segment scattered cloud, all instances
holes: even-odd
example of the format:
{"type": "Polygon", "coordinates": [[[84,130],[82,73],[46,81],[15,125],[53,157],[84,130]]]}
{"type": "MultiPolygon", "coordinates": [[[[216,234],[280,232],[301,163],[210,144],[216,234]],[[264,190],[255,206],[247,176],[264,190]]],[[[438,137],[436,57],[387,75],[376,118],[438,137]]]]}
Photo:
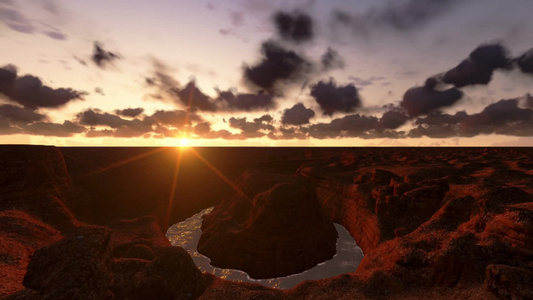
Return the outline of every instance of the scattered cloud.
{"type": "Polygon", "coordinates": [[[306,108],[302,103],[299,103],[288,109],[284,110],[282,118],[280,123],[287,125],[299,125],[308,124],[311,118],[315,116],[315,112],[311,109],[306,108]]]}
{"type": "Polygon", "coordinates": [[[263,92],[259,92],[258,94],[242,93],[235,93],[231,91],[219,91],[219,95],[217,99],[217,104],[219,104],[221,110],[236,111],[250,111],[263,109],[267,109],[275,107],[274,98],[270,95],[263,92]]]}
{"type": "Polygon", "coordinates": [[[332,78],[329,82],[321,81],[316,84],[311,86],[311,95],[319,105],[326,115],[331,115],[337,112],[342,112],[346,113],[353,112],[356,108],[361,106],[361,100],[357,89],[352,83],[344,86],[338,86],[332,78]]]}
{"type": "Polygon", "coordinates": [[[415,117],[421,115],[427,114],[437,109],[450,106],[452,105],[462,98],[463,94],[460,90],[453,88],[441,91],[436,89],[438,82],[434,79],[431,78],[426,81],[425,86],[412,88],[406,91],[400,104],[401,107],[407,111],[410,116],[415,117]]]}
{"type": "Polygon", "coordinates": [[[77,134],[84,133],[87,129],[83,126],[77,125],[69,121],[64,121],[62,124],[56,123],[40,122],[32,123],[23,127],[23,133],[27,134],[48,136],[65,137],[71,137],[77,134]]]}
{"type": "Polygon", "coordinates": [[[39,107],[54,108],[58,108],[63,106],[72,101],[81,100],[88,93],[75,90],[71,88],[61,88],[55,89],[45,85],[39,78],[31,75],[18,76],[16,67],[9,65],[0,68],[0,93],[4,94],[8,100],[18,103],[27,108],[34,109],[39,107]]]}
{"type": "Polygon", "coordinates": [[[266,131],[270,131],[274,130],[274,127],[260,119],[255,119],[254,122],[249,122],[246,117],[241,118],[237,118],[231,117],[228,121],[230,127],[242,130],[242,136],[248,138],[254,138],[261,137],[266,135],[262,130],[266,131]]]}
{"type": "Polygon", "coordinates": [[[307,14],[299,11],[295,11],[290,13],[279,11],[273,15],[273,20],[277,33],[281,39],[291,42],[296,43],[300,43],[309,41],[314,38],[314,34],[313,21],[311,17],[307,14]]]}
{"type": "Polygon", "coordinates": [[[340,26],[348,28],[357,36],[367,36],[381,30],[402,31],[411,31],[419,29],[452,11],[456,6],[470,1],[458,0],[409,0],[407,1],[387,1],[380,6],[376,6],[363,13],[352,14],[346,11],[336,10],[332,12],[333,26],[335,27],[340,26]]]}
{"type": "Polygon", "coordinates": [[[5,105],[0,105],[0,117],[6,120],[17,123],[22,123],[24,124],[41,121],[45,120],[47,118],[46,116],[35,111],[35,110],[7,104],[3,104],[5,105]]]}
{"type": "Polygon", "coordinates": [[[516,60],[519,67],[522,72],[527,73],[532,73],[533,75],[533,48],[528,51],[522,55],[516,60]]]}
{"type": "Polygon", "coordinates": [[[322,55],[320,60],[323,71],[327,71],[335,69],[341,69],[345,67],[345,63],[344,60],[337,51],[329,47],[328,47],[327,51],[322,55]]]}
{"type": "Polygon", "coordinates": [[[516,136],[529,136],[533,135],[533,110],[518,107],[518,99],[511,99],[507,100],[501,100],[486,107],[480,113],[469,115],[465,112],[458,112],[454,115],[435,113],[431,114],[424,118],[420,118],[416,120],[417,127],[408,132],[410,137],[414,137],[427,136],[433,138],[462,137],[471,137],[482,134],[498,134],[516,136]]]}
{"type": "Polygon", "coordinates": [[[98,67],[103,68],[112,63],[116,60],[120,58],[120,56],[116,53],[109,51],[105,50],[103,44],[97,41],[95,41],[93,45],[94,45],[93,52],[91,59],[98,67]]]}
{"type": "Polygon", "coordinates": [[[302,56],[291,50],[285,49],[280,43],[270,40],[263,43],[261,47],[262,60],[254,66],[245,66],[244,71],[244,76],[245,80],[255,86],[272,94],[280,94],[279,83],[293,83],[306,77],[306,73],[310,72],[312,68],[312,63],[302,56]]]}
{"type": "Polygon", "coordinates": [[[446,83],[451,84],[458,88],[477,84],[488,84],[491,80],[494,71],[498,69],[510,69],[512,60],[508,56],[507,50],[501,44],[491,44],[487,45],[481,45],[472,52],[467,59],[463,60],[459,65],[445,73],[442,78],[442,81],[446,83]]]}
{"type": "Polygon", "coordinates": [[[178,98],[186,107],[198,109],[204,111],[209,111],[213,112],[217,109],[215,104],[209,96],[203,93],[200,89],[196,87],[195,81],[191,81],[182,89],[174,89],[173,91],[178,97],[178,98]]]}
{"type": "Polygon", "coordinates": [[[39,9],[49,15],[54,16],[58,16],[60,10],[56,3],[49,1],[42,1],[41,5],[35,5],[39,2],[27,2],[22,5],[22,2],[9,1],[5,0],[0,2],[0,22],[16,32],[27,34],[33,34],[40,33],[53,39],[63,41],[69,37],[59,29],[50,25],[46,22],[44,22],[38,14],[28,15],[28,11],[39,9]],[[31,6],[31,10],[27,8],[31,6]]]}
{"type": "Polygon", "coordinates": [[[122,116],[129,117],[133,118],[138,116],[139,115],[144,112],[144,109],[142,108],[126,108],[128,109],[116,110],[115,109],[115,113],[122,116]]]}

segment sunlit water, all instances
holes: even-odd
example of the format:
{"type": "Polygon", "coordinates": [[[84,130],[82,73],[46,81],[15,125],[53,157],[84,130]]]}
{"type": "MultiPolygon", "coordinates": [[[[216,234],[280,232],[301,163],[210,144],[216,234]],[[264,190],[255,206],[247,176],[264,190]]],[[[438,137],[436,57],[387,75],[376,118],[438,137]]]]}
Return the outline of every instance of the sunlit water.
{"type": "Polygon", "coordinates": [[[334,224],[338,233],[338,237],[336,247],[337,251],[335,257],[301,273],[295,274],[289,276],[269,279],[252,279],[243,271],[231,269],[223,269],[212,266],[209,258],[197,252],[196,248],[201,235],[202,216],[209,213],[213,208],[213,206],[169,228],[166,235],[172,245],[183,247],[191,256],[196,265],[201,271],[211,273],[223,279],[241,282],[249,282],[256,283],[275,288],[286,289],[295,286],[301,282],[307,280],[317,280],[355,271],[363,257],[363,252],[356,244],[354,240],[345,228],[339,224],[334,224]]]}

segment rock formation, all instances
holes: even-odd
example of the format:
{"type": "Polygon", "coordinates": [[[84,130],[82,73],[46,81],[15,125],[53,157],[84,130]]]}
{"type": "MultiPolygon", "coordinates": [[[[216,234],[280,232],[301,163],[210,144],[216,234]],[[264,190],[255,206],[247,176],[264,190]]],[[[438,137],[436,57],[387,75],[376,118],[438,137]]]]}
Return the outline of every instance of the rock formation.
{"type": "Polygon", "coordinates": [[[234,196],[225,199],[209,214],[205,216],[202,226],[202,233],[197,250],[211,259],[211,264],[218,267],[243,270],[253,278],[269,278],[280,277],[301,272],[331,258],[335,254],[337,233],[331,221],[324,216],[312,185],[295,176],[256,171],[257,172],[247,172],[239,179],[234,196]]]}
{"type": "Polygon", "coordinates": [[[53,147],[15,146],[0,147],[0,164],[3,168],[0,187],[0,273],[2,279],[0,286],[0,299],[95,299],[185,299],[198,297],[205,289],[206,281],[185,250],[179,247],[173,247],[165,237],[159,219],[149,216],[133,220],[116,220],[108,227],[87,225],[79,221],[62,200],[71,192],[70,180],[61,152],[53,147]]]}
{"type": "MultiPolygon", "coordinates": [[[[142,170],[144,161],[132,169],[119,164],[114,172],[104,168],[112,161],[96,163],[106,156],[107,149],[68,149],[67,165],[58,148],[31,146],[0,146],[0,299],[222,299],[226,298],[281,299],[374,299],[378,298],[415,299],[532,299],[533,258],[533,155],[531,148],[477,148],[269,149],[266,155],[261,151],[246,149],[223,152],[213,149],[210,159],[225,161],[227,169],[235,162],[237,173],[246,167],[271,166],[274,171],[248,172],[230,187],[235,195],[218,204],[214,214],[205,219],[203,247],[214,254],[221,264],[228,262],[242,264],[243,260],[224,254],[255,251],[265,257],[291,263],[286,257],[301,258],[300,253],[285,256],[284,250],[295,251],[295,233],[304,233],[305,252],[318,261],[316,249],[326,240],[335,241],[335,231],[328,229],[331,221],[343,224],[363,249],[365,256],[356,272],[322,280],[305,282],[289,290],[274,290],[257,285],[233,282],[200,273],[185,250],[170,245],[162,230],[161,216],[166,215],[167,202],[144,199],[129,201],[113,191],[114,184],[119,191],[126,191],[124,184],[138,184],[145,174],[128,174],[142,170]],[[289,171],[297,161],[301,166],[294,175],[282,175],[278,170],[289,171]],[[105,180],[110,182],[102,190],[90,191],[105,180]],[[124,181],[110,181],[119,178],[126,173],[124,181]],[[222,159],[229,153],[233,156],[231,160],[222,159]],[[306,224],[300,229],[292,223],[306,224]],[[98,175],[82,176],[99,171],[98,175]],[[288,246],[275,248],[285,242],[288,246]]],[[[171,207],[172,220],[180,220],[182,214],[191,214],[211,203],[191,201],[181,212],[179,206],[171,207]]],[[[127,194],[145,189],[140,195],[163,195],[162,187],[155,184],[138,186],[127,194]]],[[[198,184],[194,189],[203,189],[213,176],[191,178],[186,184],[198,184]]],[[[211,194],[223,199],[222,189],[217,188],[191,200],[211,194]]],[[[298,265],[311,264],[311,258],[293,259],[298,265]]],[[[148,163],[149,168],[157,169],[157,159],[148,163]]],[[[150,150],[124,150],[145,153],[150,150]]]]}

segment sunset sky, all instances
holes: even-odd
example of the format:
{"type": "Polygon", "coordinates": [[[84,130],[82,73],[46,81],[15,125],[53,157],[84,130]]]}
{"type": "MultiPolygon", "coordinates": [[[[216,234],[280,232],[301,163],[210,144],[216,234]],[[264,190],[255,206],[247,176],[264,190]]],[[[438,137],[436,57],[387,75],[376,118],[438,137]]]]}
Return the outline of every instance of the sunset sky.
{"type": "Polygon", "coordinates": [[[184,141],[194,146],[533,146],[533,86],[533,0],[318,0],[314,1],[210,0],[0,0],[0,144],[40,144],[80,146],[178,146],[184,141]]]}

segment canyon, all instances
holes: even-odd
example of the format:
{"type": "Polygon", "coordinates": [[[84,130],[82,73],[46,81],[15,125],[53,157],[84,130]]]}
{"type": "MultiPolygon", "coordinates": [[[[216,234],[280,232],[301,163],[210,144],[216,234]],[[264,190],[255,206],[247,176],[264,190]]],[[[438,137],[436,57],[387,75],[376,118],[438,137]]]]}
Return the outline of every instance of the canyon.
{"type": "Polygon", "coordinates": [[[427,298],[524,299],[533,298],[533,246],[533,148],[197,148],[185,149],[163,148],[66,148],[4,145],[0,150],[0,299],[330,299],[422,299],[427,298]],[[187,252],[171,245],[164,234],[168,227],[214,205],[214,211],[204,219],[203,238],[199,246],[220,265],[235,265],[259,277],[298,272],[334,255],[329,248],[317,251],[315,231],[324,240],[336,238],[331,222],[342,224],[365,252],[365,257],[355,272],[315,281],[306,281],[288,290],[271,289],[257,284],[232,282],[198,270],[187,252]],[[248,259],[236,259],[250,252],[258,263],[253,267],[248,259]],[[269,267],[264,262],[281,260],[283,268],[269,267]],[[293,243],[303,233],[303,243],[293,243]],[[288,212],[294,212],[295,227],[288,212]],[[286,263],[292,255],[296,264],[286,263]],[[227,238],[228,231],[238,236],[227,238]]]}

